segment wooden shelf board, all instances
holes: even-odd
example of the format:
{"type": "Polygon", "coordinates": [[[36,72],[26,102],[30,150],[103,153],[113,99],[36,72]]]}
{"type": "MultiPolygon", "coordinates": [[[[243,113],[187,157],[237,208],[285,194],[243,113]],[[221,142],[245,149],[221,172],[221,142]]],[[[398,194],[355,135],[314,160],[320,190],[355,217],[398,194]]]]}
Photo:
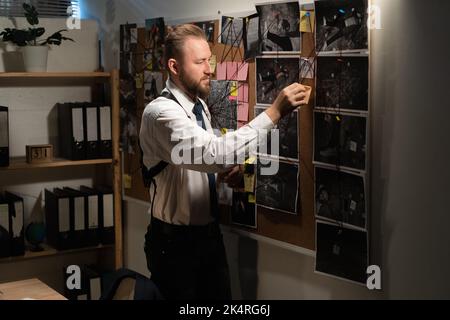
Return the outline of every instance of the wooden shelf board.
{"type": "Polygon", "coordinates": [[[22,256],[8,257],[4,258],[0,258],[0,263],[14,262],[24,260],[39,258],[48,257],[67,254],[98,250],[109,248],[113,248],[115,245],[101,245],[81,248],[66,250],[62,250],[60,251],[45,244],[42,244],[43,251],[37,252],[25,251],[25,254],[22,256]]]}
{"type": "Polygon", "coordinates": [[[112,75],[107,72],[0,72],[0,79],[3,78],[108,78],[112,75]]]}
{"type": "Polygon", "coordinates": [[[76,166],[92,165],[103,164],[111,164],[113,159],[99,159],[85,160],[73,161],[65,159],[59,158],[55,158],[52,162],[31,164],[26,162],[26,158],[11,158],[9,167],[0,167],[0,171],[5,170],[29,169],[38,168],[51,168],[55,167],[76,166]]]}

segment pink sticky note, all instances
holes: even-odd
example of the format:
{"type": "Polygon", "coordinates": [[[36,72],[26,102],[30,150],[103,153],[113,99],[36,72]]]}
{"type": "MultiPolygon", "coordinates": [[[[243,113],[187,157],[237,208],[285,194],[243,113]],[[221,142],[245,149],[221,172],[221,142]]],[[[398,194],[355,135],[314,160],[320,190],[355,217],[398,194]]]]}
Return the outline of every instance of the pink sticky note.
{"type": "Polygon", "coordinates": [[[230,94],[229,99],[231,101],[236,101],[238,97],[236,96],[231,96],[230,94]]]}
{"type": "Polygon", "coordinates": [[[242,84],[242,96],[240,98],[241,101],[246,102],[248,103],[249,99],[248,100],[248,95],[249,87],[247,83],[243,83],[245,84],[242,84]]]}
{"type": "Polygon", "coordinates": [[[246,125],[247,123],[248,122],[238,121],[237,125],[238,129],[246,125]]]}
{"type": "Polygon", "coordinates": [[[238,71],[237,80],[240,81],[246,81],[247,79],[248,73],[248,69],[249,67],[247,62],[243,62],[245,63],[238,63],[238,71]]]}
{"type": "Polygon", "coordinates": [[[227,67],[226,63],[217,63],[216,68],[216,79],[219,80],[226,80],[227,74],[227,67]]]}
{"type": "Polygon", "coordinates": [[[248,121],[248,110],[249,106],[248,103],[242,103],[238,105],[238,113],[237,117],[238,121],[248,121]]]}
{"type": "Polygon", "coordinates": [[[237,78],[238,65],[237,62],[227,62],[227,66],[226,75],[227,80],[236,80],[237,78]]]}

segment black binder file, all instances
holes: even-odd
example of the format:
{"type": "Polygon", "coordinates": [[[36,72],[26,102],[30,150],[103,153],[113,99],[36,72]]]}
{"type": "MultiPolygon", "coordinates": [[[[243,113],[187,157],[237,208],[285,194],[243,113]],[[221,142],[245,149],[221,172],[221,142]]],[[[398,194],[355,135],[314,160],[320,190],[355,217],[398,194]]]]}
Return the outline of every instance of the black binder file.
{"type": "Polygon", "coordinates": [[[85,197],[85,211],[87,214],[87,234],[86,236],[92,244],[98,244],[100,241],[100,237],[99,212],[100,214],[99,192],[92,188],[84,186],[80,186],[80,190],[85,197]]]}
{"type": "Polygon", "coordinates": [[[86,132],[86,159],[94,159],[101,158],[102,154],[101,153],[100,146],[99,131],[98,124],[99,126],[98,115],[99,111],[97,105],[93,104],[84,104],[84,121],[86,132]]]}
{"type": "Polygon", "coordinates": [[[111,128],[111,106],[100,106],[99,109],[99,132],[101,155],[103,159],[112,158],[112,151],[111,128]]]}
{"type": "Polygon", "coordinates": [[[0,193],[0,258],[6,257],[10,257],[10,233],[9,212],[9,206],[7,202],[0,193]]]}
{"type": "Polygon", "coordinates": [[[9,127],[8,108],[3,106],[0,106],[0,167],[5,167],[9,166],[9,127]]]}
{"type": "Polygon", "coordinates": [[[89,240],[87,236],[87,222],[88,216],[85,209],[85,198],[84,193],[74,189],[70,188],[63,188],[63,191],[69,195],[70,199],[70,211],[73,216],[73,228],[71,228],[73,232],[74,246],[77,248],[93,245],[89,240]]]}
{"type": "Polygon", "coordinates": [[[86,159],[85,118],[83,110],[83,104],[74,103],[57,104],[58,112],[58,122],[59,132],[60,152],[61,156],[70,160],[81,160],[86,159]]]}
{"type": "Polygon", "coordinates": [[[75,247],[71,225],[73,226],[74,222],[73,211],[71,215],[70,204],[70,197],[66,192],[56,187],[53,191],[45,190],[45,206],[46,218],[47,240],[50,245],[59,250],[71,249],[75,247]]]}
{"type": "Polygon", "coordinates": [[[100,240],[102,244],[113,244],[115,239],[114,228],[114,214],[113,195],[113,191],[111,187],[100,186],[95,188],[100,192],[100,221],[99,219],[100,227],[100,240]]]}
{"type": "Polygon", "coordinates": [[[25,251],[24,234],[24,203],[23,198],[9,192],[5,192],[5,198],[9,205],[9,210],[10,242],[11,249],[10,256],[19,256],[24,255],[25,251]]]}

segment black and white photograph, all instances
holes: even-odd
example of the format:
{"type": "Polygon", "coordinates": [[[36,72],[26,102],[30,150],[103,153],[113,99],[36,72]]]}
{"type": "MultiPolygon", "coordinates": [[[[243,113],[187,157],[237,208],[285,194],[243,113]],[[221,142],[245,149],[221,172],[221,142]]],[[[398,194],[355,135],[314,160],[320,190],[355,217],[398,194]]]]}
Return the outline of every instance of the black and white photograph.
{"type": "Polygon", "coordinates": [[[237,100],[230,100],[229,97],[231,92],[232,86],[233,81],[219,80],[212,80],[211,83],[211,87],[210,94],[208,98],[208,105],[211,116],[211,124],[214,129],[222,130],[223,128],[237,130],[237,100]]]}
{"type": "Polygon", "coordinates": [[[255,6],[260,18],[259,19],[259,34],[262,45],[262,52],[300,52],[301,48],[300,17],[300,9],[298,1],[294,2],[282,2],[259,5],[255,6]]]}
{"type": "Polygon", "coordinates": [[[299,81],[300,58],[274,57],[260,57],[256,59],[256,103],[268,105],[272,104],[282,89],[291,84],[299,81]]]}
{"type": "Polygon", "coordinates": [[[215,25],[216,21],[215,20],[211,20],[209,21],[208,21],[195,22],[191,23],[201,28],[204,32],[206,36],[207,40],[207,41],[212,43],[216,42],[215,35],[215,25]]]}
{"type": "Polygon", "coordinates": [[[366,171],[366,166],[367,130],[366,132],[367,121],[367,117],[333,113],[314,112],[314,159],[315,163],[323,163],[360,171],[366,171]]]}
{"type": "Polygon", "coordinates": [[[300,83],[303,83],[303,80],[308,79],[314,79],[315,77],[315,58],[306,58],[302,57],[300,60],[300,83]]]}
{"type": "Polygon", "coordinates": [[[257,214],[255,208],[255,204],[250,202],[249,201],[249,193],[241,192],[233,192],[233,202],[231,214],[231,221],[233,224],[247,227],[252,228],[257,228],[257,214]]]}
{"type": "Polygon", "coordinates": [[[123,52],[131,52],[135,50],[137,45],[137,25],[135,24],[122,24],[124,25],[120,25],[120,51],[123,52]]]}
{"type": "Polygon", "coordinates": [[[333,221],[340,222],[364,229],[367,227],[366,221],[367,217],[366,210],[365,181],[363,176],[330,168],[315,166],[315,213],[317,218],[328,219],[333,221]]]}
{"type": "Polygon", "coordinates": [[[147,70],[156,71],[160,71],[164,69],[163,52],[164,51],[163,47],[165,39],[165,25],[164,18],[145,19],[146,36],[145,49],[145,57],[144,57],[146,68],[147,70]]]}
{"type": "Polygon", "coordinates": [[[242,18],[227,16],[222,16],[221,23],[221,43],[224,44],[235,47],[239,47],[243,42],[243,20],[242,18]]]}
{"type": "Polygon", "coordinates": [[[299,196],[298,187],[299,168],[298,164],[260,158],[259,157],[257,167],[256,190],[256,205],[268,208],[272,210],[293,214],[297,214],[297,204],[299,196]],[[273,169],[278,169],[277,171],[272,173],[273,169]]]}
{"type": "Polygon", "coordinates": [[[159,96],[163,88],[163,74],[160,72],[153,72],[145,71],[144,74],[144,104],[148,104],[159,96]]]}
{"type": "Polygon", "coordinates": [[[250,59],[255,57],[261,54],[262,50],[261,46],[261,42],[259,38],[259,16],[257,13],[244,18],[244,33],[243,37],[244,47],[244,59],[250,59]]]}
{"type": "Polygon", "coordinates": [[[316,260],[315,271],[319,273],[325,274],[359,283],[366,283],[367,277],[366,271],[368,264],[368,243],[367,232],[344,228],[335,224],[318,221],[316,223],[316,260]]]}
{"type": "Polygon", "coordinates": [[[368,92],[369,88],[368,77],[368,57],[317,57],[317,64],[316,99],[316,109],[329,109],[347,111],[345,110],[362,111],[368,111],[368,92]]]}
{"type": "Polygon", "coordinates": [[[363,51],[368,49],[368,34],[367,21],[368,17],[367,12],[368,7],[367,0],[323,0],[319,1],[315,1],[316,19],[317,30],[316,33],[316,52],[349,51],[363,51]]]}
{"type": "MultiPolygon", "coordinates": [[[[278,142],[272,142],[272,135],[269,131],[266,141],[261,141],[259,145],[258,154],[265,155],[276,157],[287,160],[298,160],[299,157],[298,146],[299,139],[298,112],[294,111],[280,120],[274,130],[278,130],[278,142]],[[272,143],[274,147],[279,150],[272,150],[272,143]]],[[[255,117],[256,117],[268,108],[265,106],[260,106],[256,105],[254,109],[255,117]]]]}

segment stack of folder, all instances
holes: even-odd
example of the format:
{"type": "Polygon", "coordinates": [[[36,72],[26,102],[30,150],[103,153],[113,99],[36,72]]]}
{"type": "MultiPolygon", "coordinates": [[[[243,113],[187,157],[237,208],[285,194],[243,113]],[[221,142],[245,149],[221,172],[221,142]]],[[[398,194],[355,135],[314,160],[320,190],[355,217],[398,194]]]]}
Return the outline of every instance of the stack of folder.
{"type": "Polygon", "coordinates": [[[24,239],[24,203],[22,198],[6,191],[4,194],[0,194],[0,258],[14,256],[19,256],[24,255],[25,250],[24,239]]]}
{"type": "Polygon", "coordinates": [[[47,235],[47,243],[58,250],[63,250],[79,248],[101,244],[113,244],[115,239],[114,234],[114,217],[113,190],[109,187],[100,187],[93,188],[82,186],[78,190],[70,188],[54,188],[52,191],[45,189],[45,204],[47,235]]]}
{"type": "Polygon", "coordinates": [[[111,123],[111,106],[103,106],[91,103],[65,103],[57,105],[58,113],[59,140],[60,148],[60,153],[62,157],[70,160],[79,160],[105,158],[112,158],[111,123]]]}

